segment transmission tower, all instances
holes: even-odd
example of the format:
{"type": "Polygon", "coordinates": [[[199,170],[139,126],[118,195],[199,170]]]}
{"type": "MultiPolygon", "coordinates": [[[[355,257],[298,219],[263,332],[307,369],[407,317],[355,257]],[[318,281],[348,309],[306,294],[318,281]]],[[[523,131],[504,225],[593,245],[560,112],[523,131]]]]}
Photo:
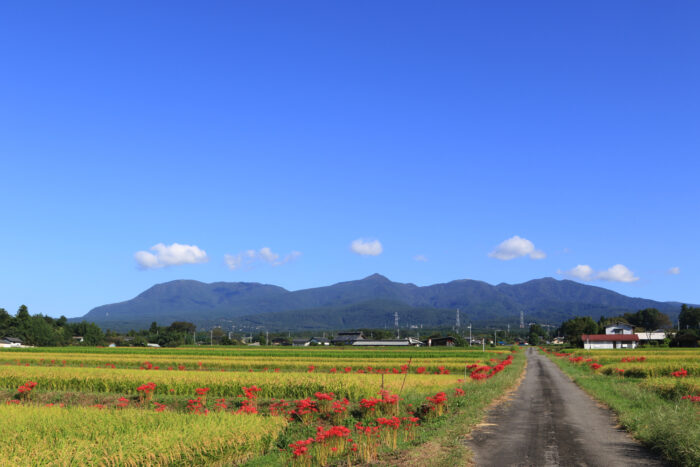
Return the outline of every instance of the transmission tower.
{"type": "Polygon", "coordinates": [[[520,328],[523,329],[524,329],[525,325],[524,324],[524,313],[521,309],[520,314],[520,328]]]}
{"type": "Polygon", "coordinates": [[[394,323],[396,330],[397,335],[397,339],[401,338],[400,337],[399,330],[399,317],[398,312],[395,312],[394,315],[394,323]]]}

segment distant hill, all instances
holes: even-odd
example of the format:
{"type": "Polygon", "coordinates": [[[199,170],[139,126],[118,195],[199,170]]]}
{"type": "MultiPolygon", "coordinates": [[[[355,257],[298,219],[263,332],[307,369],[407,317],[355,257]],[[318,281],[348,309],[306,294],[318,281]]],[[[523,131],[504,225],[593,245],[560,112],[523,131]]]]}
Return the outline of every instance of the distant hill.
{"type": "Polygon", "coordinates": [[[456,308],[460,309],[462,323],[472,322],[476,326],[516,324],[522,309],[528,322],[557,324],[576,315],[612,316],[649,307],[656,308],[674,318],[679,314],[680,303],[633,298],[602,288],[565,280],[545,278],[512,285],[502,283],[494,286],[481,281],[461,280],[421,287],[408,283],[393,282],[381,275],[375,274],[360,280],[344,282],[324,287],[292,291],[273,285],[239,282],[234,283],[218,282],[209,284],[190,280],[179,280],[155,285],[131,300],[97,307],[78,320],[93,321],[103,328],[123,331],[148,327],[153,320],[164,326],[174,321],[189,321],[204,329],[218,324],[228,328],[232,326],[263,326],[270,330],[345,329],[393,326],[393,312],[399,312],[401,326],[420,325],[431,328],[451,326],[454,322],[456,308]]]}

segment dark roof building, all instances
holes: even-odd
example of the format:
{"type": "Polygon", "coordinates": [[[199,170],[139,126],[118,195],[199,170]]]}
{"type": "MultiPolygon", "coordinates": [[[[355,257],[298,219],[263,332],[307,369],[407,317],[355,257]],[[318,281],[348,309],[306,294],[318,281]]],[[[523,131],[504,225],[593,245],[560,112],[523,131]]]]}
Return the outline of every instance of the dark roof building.
{"type": "Polygon", "coordinates": [[[364,335],[360,332],[338,332],[334,339],[331,341],[335,345],[352,345],[356,341],[365,339],[364,335]]]}
{"type": "Polygon", "coordinates": [[[450,335],[445,337],[429,338],[427,342],[427,346],[456,346],[456,339],[450,335]]]}

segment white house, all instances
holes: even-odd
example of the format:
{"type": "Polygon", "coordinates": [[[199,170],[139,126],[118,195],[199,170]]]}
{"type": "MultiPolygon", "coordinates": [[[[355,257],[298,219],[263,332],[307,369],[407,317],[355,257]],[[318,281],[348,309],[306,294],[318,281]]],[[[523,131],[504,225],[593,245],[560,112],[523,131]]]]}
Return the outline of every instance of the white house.
{"type": "Polygon", "coordinates": [[[612,325],[606,326],[605,330],[605,334],[609,335],[612,334],[616,334],[629,335],[634,334],[634,327],[628,324],[622,323],[616,323],[612,325]]]}
{"type": "Polygon", "coordinates": [[[629,334],[615,333],[613,334],[604,334],[588,335],[584,334],[581,336],[585,349],[589,350],[594,349],[635,349],[640,338],[635,334],[629,334]]]}

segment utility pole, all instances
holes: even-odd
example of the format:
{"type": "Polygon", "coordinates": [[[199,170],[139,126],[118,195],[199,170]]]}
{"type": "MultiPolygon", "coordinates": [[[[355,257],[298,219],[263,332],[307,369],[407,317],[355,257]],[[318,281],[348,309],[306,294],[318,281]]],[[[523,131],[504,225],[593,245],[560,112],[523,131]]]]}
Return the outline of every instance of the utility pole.
{"type": "Polygon", "coordinates": [[[266,330],[266,346],[270,345],[269,344],[269,331],[266,330]]]}
{"type": "Polygon", "coordinates": [[[471,347],[472,343],[472,324],[470,323],[468,327],[469,329],[469,347],[471,347]]]}
{"type": "Polygon", "coordinates": [[[210,332],[210,346],[213,346],[213,327],[212,330],[210,332]]]}
{"type": "Polygon", "coordinates": [[[394,319],[396,331],[397,339],[400,339],[399,324],[399,317],[398,312],[395,312],[394,315],[394,319]]]}

